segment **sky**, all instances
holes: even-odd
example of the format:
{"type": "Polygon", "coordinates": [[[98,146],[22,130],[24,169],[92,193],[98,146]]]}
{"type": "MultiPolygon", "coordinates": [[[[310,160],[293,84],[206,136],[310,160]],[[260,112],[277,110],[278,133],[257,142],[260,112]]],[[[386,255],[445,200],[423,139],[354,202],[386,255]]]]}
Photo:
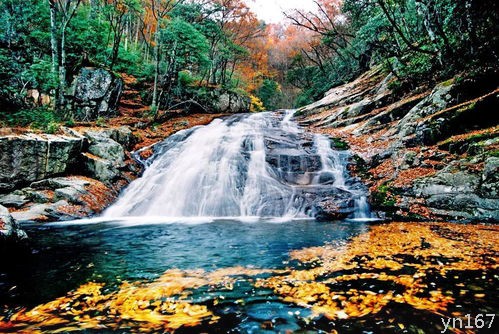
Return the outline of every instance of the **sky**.
{"type": "Polygon", "coordinates": [[[255,12],[258,18],[267,22],[268,23],[276,23],[284,21],[284,17],[282,14],[283,11],[288,11],[295,8],[309,10],[313,10],[315,7],[313,0],[246,0],[247,5],[255,12]]]}

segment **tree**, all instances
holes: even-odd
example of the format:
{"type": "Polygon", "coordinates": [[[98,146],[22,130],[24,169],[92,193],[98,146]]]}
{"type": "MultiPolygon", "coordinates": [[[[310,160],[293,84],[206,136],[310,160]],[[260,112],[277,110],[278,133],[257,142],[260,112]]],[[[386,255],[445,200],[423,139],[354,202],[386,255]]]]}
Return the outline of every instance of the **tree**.
{"type": "MultiPolygon", "coordinates": [[[[48,0],[50,11],[51,42],[52,64],[52,68],[54,75],[56,72],[56,67],[58,67],[58,74],[59,82],[57,92],[57,101],[56,108],[59,110],[66,110],[65,101],[65,95],[67,84],[67,68],[66,32],[71,21],[75,15],[78,8],[81,3],[81,0],[48,0]]],[[[65,116],[69,118],[70,114],[65,116]]]]}
{"type": "MultiPolygon", "coordinates": [[[[165,93],[167,97],[166,107],[170,107],[173,87],[178,84],[179,74],[180,70],[188,70],[189,72],[198,71],[209,63],[208,57],[209,45],[207,39],[194,26],[180,18],[175,18],[164,25],[166,26],[161,32],[161,53],[165,55],[165,72],[162,76],[160,84],[161,91],[160,96],[165,93]]],[[[160,107],[160,98],[157,106],[160,107]]],[[[156,117],[159,112],[156,111],[156,117]]]]}
{"type": "Polygon", "coordinates": [[[139,0],[106,0],[107,4],[105,8],[105,12],[112,31],[113,37],[112,49],[109,64],[110,69],[112,70],[118,57],[119,50],[123,36],[125,32],[125,28],[133,18],[133,16],[141,11],[139,0]]]}

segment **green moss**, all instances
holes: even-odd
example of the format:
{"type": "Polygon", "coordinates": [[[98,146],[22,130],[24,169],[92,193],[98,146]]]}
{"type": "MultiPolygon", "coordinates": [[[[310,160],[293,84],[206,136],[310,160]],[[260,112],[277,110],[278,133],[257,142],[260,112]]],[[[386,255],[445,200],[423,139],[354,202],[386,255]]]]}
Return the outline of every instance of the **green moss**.
{"type": "Polygon", "coordinates": [[[493,150],[488,152],[487,151],[487,155],[491,156],[492,157],[499,157],[499,150],[493,150]]]}
{"type": "Polygon", "coordinates": [[[331,142],[332,147],[338,150],[348,150],[349,148],[349,144],[343,140],[338,138],[333,138],[332,137],[331,142]]]}
{"type": "Polygon", "coordinates": [[[455,80],[453,79],[449,79],[449,80],[442,82],[440,85],[444,87],[448,87],[452,85],[453,83],[454,85],[455,80]]]}
{"type": "Polygon", "coordinates": [[[394,210],[396,206],[396,199],[392,196],[393,190],[388,184],[384,184],[377,188],[378,189],[372,193],[372,200],[373,206],[378,207],[385,210],[394,210]]]}
{"type": "Polygon", "coordinates": [[[96,121],[95,122],[96,125],[100,127],[105,127],[107,126],[106,121],[106,119],[102,117],[98,117],[96,121]]]}
{"type": "Polygon", "coordinates": [[[461,113],[462,112],[474,110],[476,106],[476,103],[474,102],[471,103],[457,110],[458,113],[461,113]]]}

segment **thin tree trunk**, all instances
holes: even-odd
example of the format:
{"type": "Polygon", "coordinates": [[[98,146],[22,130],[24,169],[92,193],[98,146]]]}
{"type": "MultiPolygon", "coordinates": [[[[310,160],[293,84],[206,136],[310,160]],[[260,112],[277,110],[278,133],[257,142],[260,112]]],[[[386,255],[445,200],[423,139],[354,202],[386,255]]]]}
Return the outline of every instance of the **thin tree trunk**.
{"type": "Polygon", "coordinates": [[[51,36],[51,43],[52,65],[52,73],[55,78],[58,70],[59,58],[58,52],[57,33],[58,35],[57,28],[57,13],[54,2],[51,0],[49,0],[50,14],[50,22],[51,30],[50,28],[51,36]]]}
{"type": "MultiPolygon", "coordinates": [[[[60,39],[61,50],[60,55],[59,75],[59,79],[58,104],[58,109],[62,110],[66,109],[65,103],[66,81],[66,59],[65,40],[66,26],[63,26],[62,29],[60,39]]],[[[67,116],[69,115],[64,115],[67,116]]]]}
{"type": "Polygon", "coordinates": [[[411,50],[422,53],[435,56],[436,54],[435,52],[426,50],[418,46],[415,46],[407,37],[395,21],[395,20],[390,14],[384,2],[384,0],[377,0],[377,2],[381,8],[386,17],[394,29],[404,42],[411,50]]]}
{"type": "Polygon", "coordinates": [[[159,76],[160,64],[160,60],[159,43],[158,32],[156,32],[155,37],[156,41],[154,50],[155,64],[154,80],[153,93],[152,104],[152,108],[156,108],[157,107],[158,97],[158,84],[159,76]]]}

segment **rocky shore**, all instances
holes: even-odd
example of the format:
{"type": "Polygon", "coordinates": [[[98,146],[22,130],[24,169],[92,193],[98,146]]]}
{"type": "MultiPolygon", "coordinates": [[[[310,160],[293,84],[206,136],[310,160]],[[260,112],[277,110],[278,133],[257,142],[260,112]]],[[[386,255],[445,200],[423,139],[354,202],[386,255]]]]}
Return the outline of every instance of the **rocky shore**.
{"type": "MultiPolygon", "coordinates": [[[[98,214],[115,201],[121,190],[142,173],[142,164],[132,156],[132,152],[148,147],[183,129],[206,124],[225,114],[187,114],[174,112],[159,123],[151,124],[143,123],[150,108],[142,101],[135,78],[124,75],[121,79],[104,70],[96,68],[83,68],[75,79],[68,96],[69,106],[75,113],[76,123],[70,126],[61,126],[54,134],[23,128],[0,128],[0,241],[14,241],[26,238],[26,234],[21,230],[22,224],[30,222],[49,222],[82,218],[98,214]]],[[[152,149],[141,150],[142,159],[152,155],[152,149]]],[[[42,100],[35,100],[34,105],[40,104],[42,100]]]]}

